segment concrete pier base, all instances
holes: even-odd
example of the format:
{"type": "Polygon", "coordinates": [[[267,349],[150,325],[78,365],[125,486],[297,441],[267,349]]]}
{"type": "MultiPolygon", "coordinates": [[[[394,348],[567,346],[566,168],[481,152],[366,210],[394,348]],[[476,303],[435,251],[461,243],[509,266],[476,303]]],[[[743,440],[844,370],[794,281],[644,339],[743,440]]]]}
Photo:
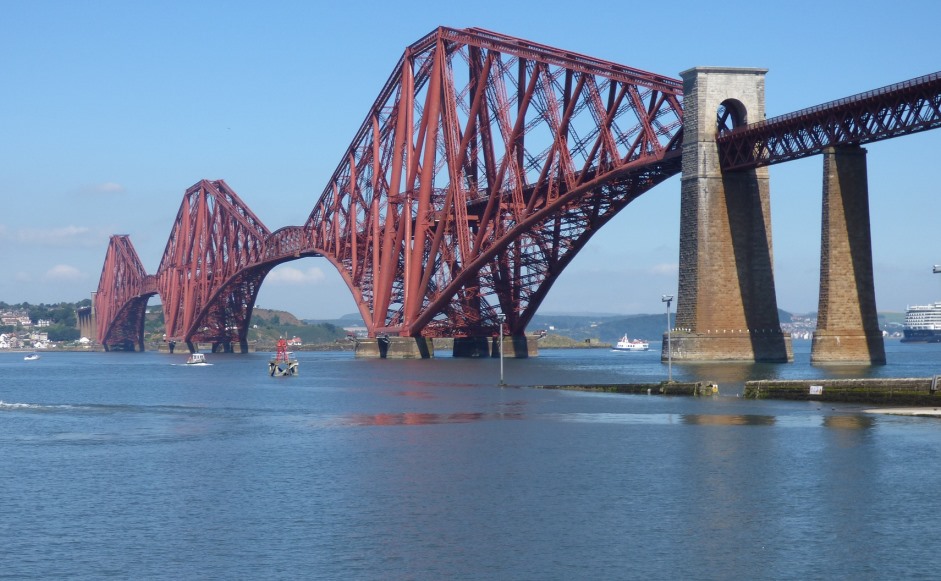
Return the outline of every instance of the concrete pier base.
{"type": "Polygon", "coordinates": [[[811,364],[828,364],[881,365],[886,363],[884,347],[884,339],[880,330],[869,331],[848,329],[833,331],[817,329],[813,334],[811,357],[811,364]]]}
{"type": "Polygon", "coordinates": [[[491,356],[490,337],[455,337],[453,340],[452,357],[459,358],[482,358],[491,356]]]}
{"type": "MultiPolygon", "coordinates": [[[[791,337],[779,331],[770,330],[766,332],[688,333],[674,333],[671,338],[672,346],[672,361],[677,362],[708,361],[728,361],[782,363],[792,362],[794,358],[791,337]]],[[[667,361],[666,345],[660,359],[667,361]]]]}
{"type": "MultiPolygon", "coordinates": [[[[529,358],[538,356],[538,344],[535,336],[532,337],[523,335],[521,336],[505,336],[503,339],[503,354],[504,358],[529,358]]],[[[492,337],[492,357],[496,358],[500,358],[500,342],[499,337],[492,337]]]]}
{"type": "Polygon", "coordinates": [[[422,359],[434,357],[434,350],[433,339],[422,337],[381,337],[359,340],[356,345],[354,353],[356,358],[412,359],[422,359]]]}
{"type": "Polygon", "coordinates": [[[211,348],[211,353],[234,353],[233,343],[229,342],[213,342],[211,348]]]}

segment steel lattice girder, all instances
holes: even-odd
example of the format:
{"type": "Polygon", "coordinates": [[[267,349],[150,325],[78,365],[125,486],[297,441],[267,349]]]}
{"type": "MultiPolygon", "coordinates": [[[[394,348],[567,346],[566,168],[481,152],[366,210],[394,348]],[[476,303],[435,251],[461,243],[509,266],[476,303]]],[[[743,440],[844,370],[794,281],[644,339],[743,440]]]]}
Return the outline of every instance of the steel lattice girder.
{"type": "Polygon", "coordinates": [[[226,342],[244,338],[260,282],[271,267],[258,266],[263,262],[265,241],[270,232],[229,187],[222,180],[214,181],[202,180],[186,191],[156,276],[163,304],[167,337],[189,341],[226,342]]]}
{"type": "Polygon", "coordinates": [[[753,168],[819,154],[826,147],[841,145],[861,145],[898,136],[941,127],[941,72],[939,72],[738,128],[717,137],[721,165],[724,170],[735,170],[753,168]]]}
{"type": "Polygon", "coordinates": [[[510,332],[520,334],[557,276],[597,229],[639,194],[679,171],[682,119],[680,81],[482,30],[440,28],[407,48],[304,226],[310,237],[309,247],[332,259],[351,286],[371,334],[432,335],[482,334],[495,328],[497,310],[506,314],[510,332]]]}
{"type": "Polygon", "coordinates": [[[130,348],[137,344],[143,350],[143,340],[144,316],[148,299],[157,292],[153,277],[147,275],[141,262],[127,235],[114,235],[110,239],[97,291],[95,297],[96,329],[98,341],[108,349],[113,347],[130,348]]]}

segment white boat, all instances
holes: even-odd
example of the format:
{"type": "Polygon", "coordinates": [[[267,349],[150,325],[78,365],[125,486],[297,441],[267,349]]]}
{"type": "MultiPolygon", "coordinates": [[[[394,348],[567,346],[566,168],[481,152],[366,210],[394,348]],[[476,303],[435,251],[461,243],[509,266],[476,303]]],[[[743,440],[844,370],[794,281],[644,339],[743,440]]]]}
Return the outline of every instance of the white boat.
{"type": "Polygon", "coordinates": [[[910,306],[907,308],[904,325],[902,342],[927,342],[934,343],[941,342],[941,302],[936,302],[931,304],[910,306]]]}
{"type": "Polygon", "coordinates": [[[24,356],[24,360],[27,361],[31,361],[40,359],[39,355],[35,353],[31,353],[24,356]]]}
{"type": "Polygon", "coordinates": [[[204,354],[200,353],[192,353],[186,362],[186,365],[201,366],[207,365],[211,365],[206,360],[204,354]]]}
{"type": "Polygon", "coordinates": [[[611,349],[615,351],[645,351],[649,350],[649,343],[639,339],[630,340],[626,334],[616,343],[616,345],[611,349]]]}

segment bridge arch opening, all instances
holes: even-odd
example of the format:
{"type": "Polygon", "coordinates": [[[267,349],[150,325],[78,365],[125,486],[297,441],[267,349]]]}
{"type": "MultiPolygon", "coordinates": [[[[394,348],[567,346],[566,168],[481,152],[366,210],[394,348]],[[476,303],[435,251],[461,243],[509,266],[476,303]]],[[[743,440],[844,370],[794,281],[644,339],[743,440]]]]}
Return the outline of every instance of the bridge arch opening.
{"type": "MultiPolygon", "coordinates": [[[[331,262],[324,258],[311,256],[302,257],[279,264],[269,271],[259,286],[255,307],[285,311],[301,319],[320,319],[324,320],[346,318],[359,314],[358,307],[352,294],[340,274],[331,262]]],[[[359,325],[359,319],[352,319],[359,325]]]]}
{"type": "Polygon", "coordinates": [[[717,135],[727,133],[738,127],[748,124],[747,109],[743,103],[739,100],[730,98],[722,101],[717,109],[717,135]]]}

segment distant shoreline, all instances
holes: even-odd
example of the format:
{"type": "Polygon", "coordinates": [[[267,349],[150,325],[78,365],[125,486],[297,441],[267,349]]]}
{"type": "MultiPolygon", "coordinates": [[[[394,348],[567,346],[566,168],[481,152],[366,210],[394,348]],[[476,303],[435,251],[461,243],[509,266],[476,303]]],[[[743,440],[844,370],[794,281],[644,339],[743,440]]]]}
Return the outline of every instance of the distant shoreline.
{"type": "MultiPolygon", "coordinates": [[[[611,343],[577,341],[567,337],[556,335],[551,335],[538,340],[537,346],[541,349],[612,349],[611,343]]],[[[353,341],[341,341],[343,342],[307,344],[289,347],[289,350],[297,352],[341,352],[354,351],[357,343],[353,341]]],[[[84,352],[105,352],[103,346],[97,343],[86,346],[59,346],[41,349],[19,348],[5,349],[0,352],[25,353],[84,352]]],[[[165,342],[145,344],[145,351],[170,354],[169,348],[165,342]]],[[[258,352],[263,353],[276,351],[276,344],[250,344],[250,352],[258,352]]],[[[453,340],[449,338],[435,339],[435,350],[441,350],[451,349],[453,340]]],[[[188,353],[185,343],[177,343],[173,353],[188,353]]],[[[199,344],[199,351],[209,353],[211,349],[208,344],[199,344]]]]}

